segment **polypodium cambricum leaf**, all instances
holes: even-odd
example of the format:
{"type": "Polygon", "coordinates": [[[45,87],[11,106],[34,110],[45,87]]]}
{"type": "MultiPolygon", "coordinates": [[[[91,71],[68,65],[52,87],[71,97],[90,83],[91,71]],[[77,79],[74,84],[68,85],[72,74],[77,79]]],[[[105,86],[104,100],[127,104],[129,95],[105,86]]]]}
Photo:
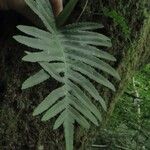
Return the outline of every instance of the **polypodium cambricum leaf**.
{"type": "Polygon", "coordinates": [[[107,47],[111,47],[111,40],[107,37],[99,33],[93,32],[94,29],[102,28],[101,24],[90,22],[76,23],[68,25],[61,29],[57,27],[50,3],[46,0],[25,0],[28,5],[39,17],[43,22],[47,30],[42,30],[35,27],[20,25],[19,24],[18,29],[28,35],[24,36],[18,35],[14,37],[17,41],[25,45],[37,50],[34,52],[27,52],[27,55],[23,57],[23,60],[33,63],[37,63],[41,66],[41,70],[32,76],[27,79],[22,85],[22,89],[25,89],[31,87],[47,80],[51,77],[60,82],[62,86],[56,89],[49,94],[36,108],[33,113],[34,116],[38,115],[42,113],[43,114],[42,121],[47,121],[53,117],[58,116],[54,125],[54,129],[56,129],[62,125],[63,125],[64,129],[66,144],[66,150],[73,150],[73,145],[74,123],[76,122],[82,126],[87,129],[90,127],[89,121],[97,126],[102,119],[100,111],[96,107],[92,102],[90,98],[86,95],[84,91],[88,92],[95,100],[99,102],[103,110],[107,110],[106,104],[103,98],[100,96],[98,91],[94,85],[91,81],[92,80],[107,87],[115,92],[115,88],[112,83],[101,74],[100,71],[103,71],[116,78],[120,79],[118,73],[107,63],[103,60],[115,61],[115,59],[112,55],[97,48],[96,46],[107,47]]]}

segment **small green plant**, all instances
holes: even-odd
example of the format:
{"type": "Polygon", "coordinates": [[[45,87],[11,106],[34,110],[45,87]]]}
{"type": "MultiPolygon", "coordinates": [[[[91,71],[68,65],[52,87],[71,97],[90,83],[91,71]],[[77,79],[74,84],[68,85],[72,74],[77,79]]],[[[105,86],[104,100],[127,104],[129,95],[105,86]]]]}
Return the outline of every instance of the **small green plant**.
{"type": "Polygon", "coordinates": [[[122,31],[124,36],[126,37],[124,38],[129,38],[131,33],[131,30],[128,25],[124,17],[119,13],[114,10],[111,10],[111,11],[106,8],[105,7],[104,11],[103,11],[105,16],[112,18],[114,23],[115,23],[115,25],[120,27],[122,31]]]}
{"type": "Polygon", "coordinates": [[[136,89],[139,94],[139,100],[137,97],[135,92],[135,88],[133,85],[133,81],[130,82],[124,94],[118,102],[116,106],[115,110],[112,116],[106,129],[100,132],[100,134],[97,139],[95,145],[102,144],[102,143],[107,146],[107,149],[115,150],[122,149],[126,149],[131,150],[140,149],[138,150],[146,149],[146,150],[150,149],[150,104],[149,100],[150,96],[150,83],[149,79],[150,73],[150,64],[149,64],[140,71],[136,72],[135,77],[134,75],[135,81],[136,89]],[[139,109],[140,107],[140,111],[138,111],[139,109]]]}
{"type": "Polygon", "coordinates": [[[52,9],[50,4],[48,0],[26,0],[27,5],[37,14],[42,21],[45,26],[47,30],[45,31],[34,27],[21,25],[17,26],[18,29],[29,36],[24,36],[20,35],[14,36],[17,41],[32,48],[37,49],[37,51],[33,52],[26,52],[26,56],[21,60],[33,63],[37,63],[41,66],[41,70],[34,75],[28,78],[22,85],[22,89],[26,89],[36,85],[52,77],[56,80],[63,84],[62,86],[56,89],[49,94],[39,105],[34,111],[33,114],[35,116],[43,113],[42,121],[46,121],[52,118],[57,116],[57,118],[54,125],[54,129],[56,129],[63,125],[64,129],[66,144],[66,150],[73,150],[73,146],[74,124],[76,122],[82,126],[87,129],[91,126],[87,120],[88,120],[97,126],[102,119],[101,117],[101,113],[92,102],[90,98],[86,95],[84,91],[88,92],[95,100],[99,102],[105,112],[107,109],[106,104],[103,98],[99,94],[97,90],[89,79],[90,79],[109,88],[115,92],[115,86],[102,75],[101,76],[100,71],[103,71],[109,74],[118,79],[120,78],[117,72],[108,64],[103,61],[105,59],[111,61],[117,60],[111,55],[95,47],[96,46],[107,47],[111,47],[111,40],[107,37],[99,33],[93,32],[94,29],[102,28],[102,24],[86,22],[82,23],[76,23],[68,25],[62,28],[59,28],[53,15],[52,9]]]}

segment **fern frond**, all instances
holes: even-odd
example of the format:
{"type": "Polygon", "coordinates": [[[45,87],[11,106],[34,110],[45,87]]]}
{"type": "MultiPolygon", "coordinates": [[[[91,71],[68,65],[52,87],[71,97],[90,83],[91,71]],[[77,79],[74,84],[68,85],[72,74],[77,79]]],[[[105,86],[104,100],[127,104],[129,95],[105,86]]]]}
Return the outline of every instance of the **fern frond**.
{"type": "Polygon", "coordinates": [[[104,100],[100,95],[98,91],[91,80],[96,82],[107,87],[115,92],[115,88],[113,84],[101,74],[101,70],[102,71],[120,80],[120,78],[117,72],[107,63],[103,60],[115,61],[116,60],[113,56],[106,52],[97,48],[96,46],[106,47],[110,47],[112,45],[110,39],[104,35],[91,31],[102,27],[102,25],[95,23],[86,22],[82,23],[75,23],[71,25],[68,25],[63,28],[57,28],[53,14],[51,6],[47,0],[25,0],[28,5],[40,18],[47,29],[47,31],[42,30],[35,27],[19,25],[18,28],[21,31],[26,34],[26,36],[18,35],[14,37],[17,41],[27,46],[35,49],[35,52],[26,52],[26,56],[23,57],[22,60],[34,63],[38,63],[41,67],[41,70],[29,78],[23,83],[22,88],[23,89],[29,88],[43,82],[51,77],[58,81],[62,83],[62,86],[56,89],[49,94],[39,105],[34,111],[33,114],[35,116],[43,113],[42,121],[46,121],[54,117],[58,117],[56,120],[53,128],[56,129],[63,125],[64,129],[67,150],[73,150],[73,146],[74,124],[76,122],[83,127],[87,129],[90,127],[89,121],[98,126],[98,125],[102,119],[101,112],[94,104],[84,91],[85,91],[95,100],[99,102],[103,110],[107,110],[106,104],[104,100]]]}

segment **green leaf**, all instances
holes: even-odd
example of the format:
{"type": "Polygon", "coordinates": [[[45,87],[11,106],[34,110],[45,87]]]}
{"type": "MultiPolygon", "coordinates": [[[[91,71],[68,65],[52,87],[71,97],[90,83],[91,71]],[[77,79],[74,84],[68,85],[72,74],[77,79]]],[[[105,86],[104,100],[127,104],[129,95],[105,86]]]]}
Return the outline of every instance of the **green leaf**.
{"type": "Polygon", "coordinates": [[[35,110],[34,109],[33,116],[34,116],[38,115],[42,113],[52,106],[57,101],[61,98],[65,96],[64,89],[64,87],[59,87],[61,88],[58,88],[50,93],[39,105],[35,110]]]}
{"type": "MultiPolygon", "coordinates": [[[[86,129],[89,129],[90,127],[90,125],[86,119],[79,113],[78,114],[78,110],[77,112],[73,107],[68,108],[70,109],[71,116],[83,127],[86,129]]],[[[69,122],[69,121],[68,120],[68,122],[69,122]]]]}
{"type": "Polygon", "coordinates": [[[90,39],[95,40],[99,40],[100,42],[103,41],[109,41],[111,45],[111,40],[109,38],[102,34],[89,31],[72,31],[68,30],[70,31],[64,31],[62,32],[64,37],[68,37],[66,36],[73,38],[80,39],[80,41],[82,41],[86,39],[87,40],[92,40],[90,39]]]}
{"type": "Polygon", "coordinates": [[[84,36],[80,35],[82,36],[78,35],[79,36],[75,35],[77,36],[70,34],[71,35],[64,34],[64,37],[63,35],[61,41],[64,42],[68,43],[69,42],[76,42],[81,44],[82,45],[87,45],[85,44],[100,46],[111,47],[112,45],[110,41],[108,40],[104,40],[100,38],[99,39],[96,35],[92,37],[93,36],[86,36],[86,35],[84,36]]]}
{"type": "Polygon", "coordinates": [[[67,25],[62,29],[63,33],[65,31],[80,31],[93,30],[103,28],[103,25],[98,23],[88,22],[78,22],[80,23],[75,23],[67,25]]]}
{"type": "Polygon", "coordinates": [[[66,6],[65,7],[63,11],[57,16],[56,21],[58,27],[63,25],[67,20],[74,8],[79,0],[70,0],[66,6]]]}
{"type": "Polygon", "coordinates": [[[108,53],[97,48],[89,45],[82,45],[78,43],[74,42],[65,42],[64,44],[66,49],[69,50],[71,50],[75,52],[81,52],[85,54],[96,56],[96,57],[101,58],[112,61],[116,61],[116,60],[113,56],[108,53]]]}
{"type": "MultiPolygon", "coordinates": [[[[53,68],[57,66],[50,65],[48,64],[50,63],[43,62],[39,64],[41,65],[41,67],[46,71],[55,79],[60,82],[63,82],[63,78],[62,78],[57,70],[60,68],[53,68]]],[[[63,66],[61,65],[62,66],[58,66],[59,67],[63,66]]],[[[60,62],[59,64],[61,64],[60,62]]]]}
{"type": "Polygon", "coordinates": [[[50,76],[42,69],[34,75],[28,78],[22,85],[22,89],[26,89],[34,86],[45,81],[46,80],[50,78],[50,76]]]}
{"type": "Polygon", "coordinates": [[[77,62],[78,63],[71,64],[71,66],[73,69],[74,70],[75,70],[82,73],[83,74],[93,80],[100,84],[101,84],[113,90],[114,92],[115,90],[115,89],[114,85],[110,82],[104,77],[94,69],[88,65],[87,65],[83,63],[77,62]]]}
{"type": "Polygon", "coordinates": [[[36,38],[48,40],[48,41],[53,38],[51,33],[50,33],[46,31],[44,31],[35,27],[22,25],[18,25],[17,27],[18,29],[26,34],[36,37],[36,38]]]}
{"type": "Polygon", "coordinates": [[[60,101],[57,102],[59,103],[57,103],[53,106],[46,112],[42,118],[42,121],[46,121],[50,119],[58,114],[65,109],[65,100],[64,99],[60,101]]]}
{"type": "Polygon", "coordinates": [[[95,57],[86,55],[84,54],[78,53],[72,54],[69,53],[68,55],[67,53],[68,57],[72,58],[70,59],[75,59],[76,61],[80,61],[85,63],[91,66],[106,72],[113,76],[119,80],[120,80],[120,76],[119,75],[115,70],[116,69],[114,69],[109,65],[101,60],[95,57]]]}
{"type": "Polygon", "coordinates": [[[107,110],[107,109],[104,99],[100,96],[98,92],[92,83],[87,79],[83,76],[77,72],[73,71],[70,71],[70,74],[68,76],[69,78],[75,82],[76,82],[91,94],[91,95],[95,100],[99,101],[105,111],[107,110]]]}
{"type": "Polygon", "coordinates": [[[75,97],[71,95],[67,96],[71,99],[71,104],[75,109],[76,107],[76,111],[77,110],[81,113],[94,124],[97,126],[98,126],[98,123],[96,118],[95,117],[86,106],[87,105],[81,104],[83,105],[79,104],[82,103],[75,97]]]}
{"type": "Polygon", "coordinates": [[[53,11],[51,6],[48,0],[36,0],[38,7],[38,8],[43,15],[45,17],[51,27],[52,26],[54,29],[55,27],[55,21],[53,11]]]}
{"type": "MultiPolygon", "coordinates": [[[[50,13],[52,10],[51,5],[48,4],[46,5],[51,8],[49,8],[50,10],[48,19],[47,16],[49,14],[46,13],[45,15],[45,10],[43,11],[44,10],[40,7],[45,7],[45,5],[43,2],[42,5],[38,3],[41,1],[42,3],[42,0],[38,0],[38,2],[33,0],[25,0],[25,1],[27,4],[32,10],[35,14],[37,14],[42,21],[45,26],[49,31],[53,33],[54,31],[53,27],[50,25],[52,25],[51,22],[53,22],[54,18],[50,16],[52,15],[50,13]]],[[[47,3],[49,3],[48,0],[47,3]]]]}
{"type": "Polygon", "coordinates": [[[22,58],[23,61],[34,62],[39,62],[44,61],[48,62],[53,61],[63,61],[63,58],[59,55],[48,55],[48,53],[42,52],[32,52],[34,53],[30,53],[22,58]]]}
{"type": "Polygon", "coordinates": [[[53,128],[55,130],[61,126],[63,124],[66,117],[66,113],[67,112],[63,111],[56,120],[53,128]]]}
{"type": "Polygon", "coordinates": [[[64,127],[65,138],[66,144],[66,150],[73,150],[73,142],[74,128],[74,124],[73,126],[74,122],[74,119],[73,119],[71,114],[68,114],[65,120],[63,125],[64,127]]]}
{"type": "Polygon", "coordinates": [[[29,47],[41,50],[47,50],[47,51],[51,50],[52,45],[50,45],[54,43],[52,41],[49,43],[46,41],[40,39],[28,37],[26,36],[21,36],[17,35],[19,36],[14,36],[13,38],[20,43],[25,45],[29,47]]]}
{"type": "MultiPolygon", "coordinates": [[[[93,31],[92,30],[98,29],[104,27],[98,23],[88,22],[76,23],[60,28],[56,26],[55,20],[51,6],[48,0],[26,0],[26,2],[31,9],[37,14],[47,29],[46,31],[35,27],[20,25],[16,27],[27,36],[20,35],[14,36],[14,39],[22,44],[37,50],[30,52],[26,52],[26,56],[23,57],[22,60],[34,63],[36,62],[42,69],[34,75],[28,78],[22,85],[22,89],[28,88],[43,82],[51,77],[53,78],[62,85],[53,90],[35,109],[33,113],[33,117],[37,115],[42,114],[42,121],[46,121],[54,117],[59,116],[56,120],[53,128],[56,129],[63,125],[67,150],[73,150],[73,146],[74,124],[76,122],[84,128],[89,129],[90,127],[89,121],[97,126],[102,119],[101,111],[94,105],[91,96],[94,100],[98,101],[100,106],[106,111],[107,108],[104,100],[96,88],[94,83],[96,82],[107,87],[115,92],[115,86],[105,77],[101,73],[102,71],[118,79],[120,79],[119,75],[114,68],[113,68],[104,60],[115,61],[117,60],[111,55],[104,50],[100,50],[97,46],[102,47],[109,47],[112,45],[110,39],[104,35],[93,31]]],[[[70,0],[64,10],[57,19],[57,26],[64,24],[71,12],[75,6],[78,0],[70,0]]]]}
{"type": "Polygon", "coordinates": [[[91,101],[80,88],[73,83],[72,82],[68,82],[69,86],[71,86],[73,95],[77,97],[79,99],[81,99],[81,103],[82,103],[96,116],[99,121],[102,121],[101,113],[100,112],[96,107],[91,101]]]}

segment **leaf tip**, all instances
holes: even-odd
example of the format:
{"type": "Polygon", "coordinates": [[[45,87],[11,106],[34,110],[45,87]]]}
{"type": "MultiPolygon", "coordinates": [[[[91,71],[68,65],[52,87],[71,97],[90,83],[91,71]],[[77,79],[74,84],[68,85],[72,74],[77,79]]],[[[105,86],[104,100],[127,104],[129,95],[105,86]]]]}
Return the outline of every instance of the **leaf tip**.
{"type": "Polygon", "coordinates": [[[36,110],[36,108],[33,112],[32,116],[37,116],[38,114],[36,110]]]}
{"type": "Polygon", "coordinates": [[[112,89],[113,92],[116,92],[116,88],[114,86],[112,89]]]}
{"type": "Polygon", "coordinates": [[[41,121],[45,122],[45,121],[49,120],[44,117],[42,117],[41,121]]]}
{"type": "Polygon", "coordinates": [[[113,55],[112,57],[112,61],[117,61],[117,60],[113,55]]]}
{"type": "Polygon", "coordinates": [[[118,74],[117,78],[120,82],[121,79],[120,75],[118,74]]]}
{"type": "Polygon", "coordinates": [[[31,115],[34,117],[37,115],[34,113],[31,115]]]}
{"type": "Polygon", "coordinates": [[[103,108],[106,113],[107,111],[107,107],[108,106],[104,105],[103,108]]]}
{"type": "Polygon", "coordinates": [[[26,88],[24,84],[23,84],[21,88],[21,90],[25,90],[26,88]]]}
{"type": "Polygon", "coordinates": [[[22,31],[23,30],[23,26],[25,25],[19,25],[17,26],[16,26],[18,30],[22,31]]]}
{"type": "Polygon", "coordinates": [[[53,130],[56,130],[58,127],[54,125],[53,128],[53,130]]]}
{"type": "Polygon", "coordinates": [[[18,36],[16,34],[15,36],[14,34],[13,39],[17,40],[18,36]]]}

